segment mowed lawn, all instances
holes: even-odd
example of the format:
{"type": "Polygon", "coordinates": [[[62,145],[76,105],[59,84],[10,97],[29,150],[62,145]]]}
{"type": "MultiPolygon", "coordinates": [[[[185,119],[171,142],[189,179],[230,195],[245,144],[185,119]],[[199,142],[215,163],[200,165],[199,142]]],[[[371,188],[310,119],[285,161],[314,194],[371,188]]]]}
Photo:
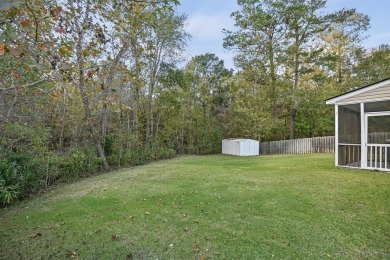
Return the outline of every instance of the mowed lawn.
{"type": "Polygon", "coordinates": [[[240,157],[218,155],[210,156],[188,156],[104,174],[60,187],[0,211],[0,259],[6,259],[185,259],[386,259],[390,259],[390,174],[386,173],[333,168],[333,154],[313,154],[309,155],[295,155],[240,157]]]}

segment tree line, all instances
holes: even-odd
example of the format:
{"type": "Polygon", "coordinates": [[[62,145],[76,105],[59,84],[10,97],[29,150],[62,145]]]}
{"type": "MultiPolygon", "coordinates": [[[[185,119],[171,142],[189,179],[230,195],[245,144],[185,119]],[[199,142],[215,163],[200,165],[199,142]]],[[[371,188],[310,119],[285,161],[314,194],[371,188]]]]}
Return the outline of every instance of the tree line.
{"type": "Polygon", "coordinates": [[[4,205],[59,182],[86,176],[104,170],[143,163],[182,154],[207,154],[220,152],[222,138],[241,137],[266,140],[333,135],[333,108],[325,106],[325,99],[362,85],[390,76],[390,47],[384,44],[368,51],[361,46],[365,32],[369,27],[369,17],[354,10],[344,10],[324,14],[326,0],[238,0],[239,10],[231,14],[237,26],[234,31],[225,30],[224,48],[235,52],[236,72],[225,67],[224,62],[211,52],[196,56],[181,67],[186,44],[191,37],[186,31],[186,16],[175,11],[178,0],[27,0],[1,3],[0,9],[0,199],[4,205]]]}

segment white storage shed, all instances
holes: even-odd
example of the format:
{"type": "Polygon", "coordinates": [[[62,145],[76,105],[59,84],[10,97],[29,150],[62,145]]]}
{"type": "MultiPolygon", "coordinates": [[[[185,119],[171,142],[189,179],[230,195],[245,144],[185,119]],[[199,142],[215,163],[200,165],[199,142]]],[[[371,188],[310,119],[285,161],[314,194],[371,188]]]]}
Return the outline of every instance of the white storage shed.
{"type": "Polygon", "coordinates": [[[234,155],[243,156],[254,156],[259,155],[259,141],[248,139],[226,139],[222,141],[222,154],[234,155]]]}

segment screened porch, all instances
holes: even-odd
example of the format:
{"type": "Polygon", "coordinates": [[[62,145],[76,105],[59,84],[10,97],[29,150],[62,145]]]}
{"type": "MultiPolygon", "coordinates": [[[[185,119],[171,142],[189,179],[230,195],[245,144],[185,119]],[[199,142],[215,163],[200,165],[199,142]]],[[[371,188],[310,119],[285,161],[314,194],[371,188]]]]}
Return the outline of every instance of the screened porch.
{"type": "Polygon", "coordinates": [[[357,104],[341,105],[338,106],[338,166],[362,168],[390,171],[390,101],[382,101],[380,102],[373,102],[357,104]]]}
{"type": "Polygon", "coordinates": [[[327,100],[326,103],[335,105],[335,165],[341,167],[347,167],[369,169],[383,171],[390,171],[390,78],[373,84],[353,90],[345,94],[337,96],[327,100]]]}

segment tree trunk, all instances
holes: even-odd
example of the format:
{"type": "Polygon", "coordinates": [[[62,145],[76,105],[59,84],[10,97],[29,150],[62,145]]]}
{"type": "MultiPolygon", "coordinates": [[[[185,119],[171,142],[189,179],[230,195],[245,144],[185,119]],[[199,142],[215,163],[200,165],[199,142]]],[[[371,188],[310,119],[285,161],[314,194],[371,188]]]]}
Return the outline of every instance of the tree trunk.
{"type": "Polygon", "coordinates": [[[299,42],[298,33],[296,30],[295,48],[294,52],[295,50],[294,56],[295,54],[294,61],[294,80],[292,96],[292,107],[290,115],[290,131],[289,138],[290,140],[294,139],[295,125],[296,116],[297,112],[297,101],[296,92],[298,88],[299,78],[299,42]]]}
{"type": "Polygon", "coordinates": [[[102,160],[104,170],[109,170],[109,166],[105,156],[104,150],[100,140],[99,135],[93,123],[92,118],[92,114],[90,110],[90,103],[88,98],[87,91],[85,85],[84,71],[82,68],[82,62],[79,62],[79,78],[80,76],[79,83],[79,88],[83,103],[86,119],[88,123],[91,132],[94,140],[95,146],[97,150],[99,156],[102,160]]]}
{"type": "Polygon", "coordinates": [[[105,82],[102,86],[103,90],[103,101],[102,118],[101,131],[101,135],[103,142],[105,142],[105,138],[107,134],[108,120],[108,116],[109,106],[108,108],[109,95],[111,88],[112,84],[113,86],[114,76],[115,72],[117,72],[117,65],[119,64],[120,60],[124,55],[127,51],[129,47],[129,42],[125,41],[117,55],[115,57],[109,70],[109,72],[107,78],[105,82]]]}
{"type": "Polygon", "coordinates": [[[89,20],[90,9],[89,2],[87,2],[84,21],[83,20],[83,24],[80,24],[76,17],[76,10],[73,9],[75,25],[78,35],[76,50],[78,68],[79,80],[78,85],[82,100],[84,108],[86,120],[87,120],[95,145],[97,151],[99,156],[102,160],[104,170],[109,170],[109,166],[105,156],[103,147],[100,140],[99,135],[93,123],[92,118],[92,114],[90,108],[90,104],[85,83],[85,69],[83,53],[84,30],[84,26],[89,20]]]}
{"type": "Polygon", "coordinates": [[[66,119],[67,121],[66,114],[66,90],[64,86],[63,88],[63,100],[61,122],[61,127],[59,141],[58,145],[61,150],[63,149],[64,143],[64,139],[65,125],[66,119]]]}
{"type": "Polygon", "coordinates": [[[272,39],[273,38],[269,39],[269,58],[270,64],[271,84],[272,106],[273,112],[273,116],[275,122],[278,118],[277,102],[276,85],[275,63],[274,54],[274,50],[272,44],[272,39]]]}
{"type": "Polygon", "coordinates": [[[338,70],[337,68],[338,72],[338,83],[341,84],[342,84],[342,64],[341,59],[338,63],[338,70]]]}
{"type": "Polygon", "coordinates": [[[133,132],[137,134],[138,136],[139,132],[139,119],[140,99],[141,79],[140,80],[141,71],[140,56],[138,48],[138,43],[136,38],[131,38],[130,42],[131,46],[132,54],[134,58],[135,68],[134,67],[135,73],[135,81],[133,81],[133,91],[132,89],[133,99],[132,103],[133,111],[133,120],[132,124],[133,132]]]}

